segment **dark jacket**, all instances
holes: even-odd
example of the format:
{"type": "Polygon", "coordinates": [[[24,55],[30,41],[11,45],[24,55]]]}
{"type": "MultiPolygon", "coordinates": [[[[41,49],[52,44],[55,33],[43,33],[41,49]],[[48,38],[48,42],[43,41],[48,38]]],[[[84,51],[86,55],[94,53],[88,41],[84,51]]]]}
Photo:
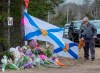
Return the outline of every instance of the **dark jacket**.
{"type": "Polygon", "coordinates": [[[84,38],[85,40],[89,40],[95,38],[93,37],[97,35],[97,30],[95,26],[93,26],[95,25],[89,22],[88,23],[87,25],[82,24],[80,28],[79,37],[80,38],[84,38]]]}

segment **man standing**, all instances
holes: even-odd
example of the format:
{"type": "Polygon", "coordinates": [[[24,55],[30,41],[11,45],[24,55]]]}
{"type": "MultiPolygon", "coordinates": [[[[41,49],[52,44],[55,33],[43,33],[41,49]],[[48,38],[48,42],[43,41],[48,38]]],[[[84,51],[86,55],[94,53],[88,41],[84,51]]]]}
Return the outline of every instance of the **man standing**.
{"type": "Polygon", "coordinates": [[[80,40],[84,40],[85,41],[84,52],[84,56],[85,60],[89,60],[89,50],[90,48],[91,56],[91,60],[94,61],[95,59],[95,43],[94,39],[96,38],[97,30],[95,26],[91,23],[90,23],[88,18],[86,17],[84,17],[82,23],[81,27],[80,28],[79,38],[80,40]]]}

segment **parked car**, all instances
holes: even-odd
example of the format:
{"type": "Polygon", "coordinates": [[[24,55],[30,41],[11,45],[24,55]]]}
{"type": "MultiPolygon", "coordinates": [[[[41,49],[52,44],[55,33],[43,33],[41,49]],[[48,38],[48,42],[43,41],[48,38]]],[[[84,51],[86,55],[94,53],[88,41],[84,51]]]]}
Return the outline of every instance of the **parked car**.
{"type": "Polygon", "coordinates": [[[90,22],[92,23],[96,26],[97,30],[97,38],[95,40],[96,45],[99,45],[100,47],[100,20],[94,20],[90,22]]]}
{"type": "MultiPolygon", "coordinates": [[[[78,42],[79,37],[79,33],[80,27],[82,23],[81,19],[80,21],[72,21],[69,27],[68,33],[69,39],[75,42],[78,42]]],[[[95,40],[96,45],[100,45],[100,20],[90,20],[92,21],[88,21],[94,24],[96,26],[97,30],[97,38],[95,40]]]]}
{"type": "Polygon", "coordinates": [[[64,38],[68,38],[68,31],[70,24],[65,24],[64,29],[63,36],[64,38]]]}
{"type": "Polygon", "coordinates": [[[79,37],[79,33],[80,27],[82,23],[82,21],[72,21],[70,24],[68,32],[69,39],[75,42],[77,42],[79,37]]]}

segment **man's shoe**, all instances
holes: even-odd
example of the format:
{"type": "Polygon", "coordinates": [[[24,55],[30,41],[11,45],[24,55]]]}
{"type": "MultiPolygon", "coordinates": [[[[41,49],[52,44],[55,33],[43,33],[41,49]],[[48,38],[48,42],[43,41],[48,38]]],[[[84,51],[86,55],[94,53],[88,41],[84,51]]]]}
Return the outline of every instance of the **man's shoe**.
{"type": "Polygon", "coordinates": [[[91,58],[91,61],[94,61],[95,59],[96,58],[91,58]]]}
{"type": "Polygon", "coordinates": [[[90,60],[89,59],[89,58],[85,58],[84,61],[90,60]]]}

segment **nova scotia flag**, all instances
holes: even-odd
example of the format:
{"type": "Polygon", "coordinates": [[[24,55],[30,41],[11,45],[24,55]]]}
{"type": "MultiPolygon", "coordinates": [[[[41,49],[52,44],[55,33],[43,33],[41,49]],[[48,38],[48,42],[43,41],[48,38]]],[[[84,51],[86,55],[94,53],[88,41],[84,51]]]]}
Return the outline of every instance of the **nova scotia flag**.
{"type": "Polygon", "coordinates": [[[36,39],[42,41],[47,41],[54,45],[54,51],[52,51],[60,56],[62,56],[72,58],[78,59],[78,48],[76,43],[75,45],[75,43],[63,38],[62,40],[63,33],[63,29],[51,24],[41,20],[30,15],[24,12],[24,18],[25,32],[25,40],[29,40],[36,39]],[[65,44],[66,42],[67,46],[66,48],[65,44]],[[67,51],[66,49],[67,47],[67,51]]]}

